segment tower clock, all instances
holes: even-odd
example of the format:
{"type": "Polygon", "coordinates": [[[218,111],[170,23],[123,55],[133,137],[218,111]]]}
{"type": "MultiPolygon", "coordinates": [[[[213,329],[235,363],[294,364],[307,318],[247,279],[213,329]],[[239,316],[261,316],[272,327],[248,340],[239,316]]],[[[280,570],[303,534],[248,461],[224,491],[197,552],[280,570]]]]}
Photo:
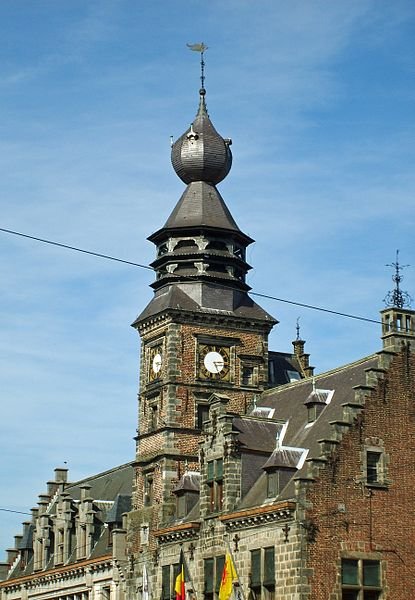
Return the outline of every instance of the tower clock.
{"type": "Polygon", "coordinates": [[[230,381],[230,348],[225,346],[208,344],[203,345],[199,346],[199,365],[198,374],[199,378],[204,379],[230,381]]]}
{"type": "Polygon", "coordinates": [[[147,373],[149,382],[155,381],[160,378],[162,373],[163,359],[163,348],[161,343],[149,348],[148,353],[147,373]]]}

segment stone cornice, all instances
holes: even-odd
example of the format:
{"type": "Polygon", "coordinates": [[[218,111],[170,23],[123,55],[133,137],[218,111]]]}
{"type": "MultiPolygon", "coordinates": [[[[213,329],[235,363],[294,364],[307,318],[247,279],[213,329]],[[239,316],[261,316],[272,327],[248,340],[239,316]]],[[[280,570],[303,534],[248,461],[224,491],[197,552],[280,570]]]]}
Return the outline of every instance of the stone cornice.
{"type": "Polygon", "coordinates": [[[167,528],[160,529],[154,532],[154,536],[158,539],[160,543],[173,542],[183,540],[194,539],[197,535],[199,531],[200,527],[200,522],[191,522],[189,523],[181,524],[172,526],[167,528]]]}
{"type": "Polygon", "coordinates": [[[292,517],[294,512],[296,509],[296,503],[292,501],[285,501],[269,505],[252,508],[227,514],[219,517],[219,520],[224,524],[226,528],[230,530],[259,525],[277,521],[282,521],[292,517]]]}
{"type": "Polygon", "coordinates": [[[34,585],[40,583],[49,583],[58,580],[68,579],[79,576],[84,574],[84,569],[90,569],[94,571],[101,571],[105,569],[112,569],[113,556],[109,554],[99,558],[83,560],[69,565],[62,565],[46,571],[35,572],[29,575],[22,576],[0,582],[0,589],[17,588],[23,585],[34,585]]]}

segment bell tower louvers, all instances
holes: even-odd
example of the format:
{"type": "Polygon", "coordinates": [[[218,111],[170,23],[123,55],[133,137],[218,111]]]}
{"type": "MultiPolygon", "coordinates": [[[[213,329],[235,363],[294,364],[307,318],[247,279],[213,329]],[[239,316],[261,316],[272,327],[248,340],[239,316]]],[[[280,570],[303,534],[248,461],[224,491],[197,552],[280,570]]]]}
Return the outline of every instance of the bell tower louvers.
{"type": "Polygon", "coordinates": [[[148,238],[156,245],[156,258],[152,264],[157,278],[152,284],[154,297],[133,324],[141,336],[139,419],[137,440],[136,473],[131,530],[136,531],[132,551],[153,551],[155,542],[151,534],[174,518],[176,507],[172,490],[185,470],[198,471],[199,444],[203,422],[208,416],[210,398],[214,392],[227,396],[231,411],[245,413],[252,406],[254,398],[268,383],[268,334],[276,321],[249,297],[246,275],[250,267],[246,261],[246,248],[253,240],[239,229],[216,186],[228,173],[232,165],[231,140],[222,138],[215,129],[207,112],[204,87],[202,86],[197,114],[191,126],[172,146],[172,164],[177,174],[187,186],[165,225],[148,238]]]}

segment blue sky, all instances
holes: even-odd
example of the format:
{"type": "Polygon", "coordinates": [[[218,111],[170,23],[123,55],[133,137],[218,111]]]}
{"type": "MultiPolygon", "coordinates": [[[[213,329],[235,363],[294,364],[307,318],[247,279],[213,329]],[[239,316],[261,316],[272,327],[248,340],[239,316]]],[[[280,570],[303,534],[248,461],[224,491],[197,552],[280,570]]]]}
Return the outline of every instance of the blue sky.
{"type": "MultiPolygon", "coordinates": [[[[414,196],[415,5],[411,0],[237,1],[29,0],[3,0],[0,4],[0,171],[1,227],[146,264],[152,261],[155,249],[145,238],[164,223],[184,188],[170,166],[170,136],[178,137],[188,126],[197,111],[199,80],[198,55],[185,48],[188,42],[205,41],[207,104],[213,123],[222,135],[233,139],[234,168],[219,188],[240,228],[256,240],[247,257],[254,268],[248,279],[253,291],[376,319],[386,292],[392,287],[391,272],[384,264],[394,262],[396,249],[407,268],[402,287],[415,297],[414,196]]],[[[44,245],[0,232],[0,357],[0,385],[2,404],[0,447],[0,508],[29,512],[56,467],[67,463],[72,481],[133,459],[136,424],[139,342],[130,324],[151,297],[152,272],[44,245]]],[[[320,373],[380,349],[380,326],[264,300],[260,304],[280,320],[270,340],[271,349],[290,351],[298,316],[312,363],[320,373]]],[[[0,549],[11,546],[25,516],[0,511],[0,549]]]]}

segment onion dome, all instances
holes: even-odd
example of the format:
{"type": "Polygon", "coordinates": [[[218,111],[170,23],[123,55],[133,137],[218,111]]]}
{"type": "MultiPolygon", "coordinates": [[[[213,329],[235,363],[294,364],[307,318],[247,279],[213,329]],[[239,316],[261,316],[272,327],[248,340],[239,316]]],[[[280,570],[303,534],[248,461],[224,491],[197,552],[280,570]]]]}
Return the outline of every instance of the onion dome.
{"type": "Polygon", "coordinates": [[[205,90],[203,87],[200,91],[200,99],[199,108],[195,119],[188,129],[172,146],[171,159],[174,170],[182,181],[187,184],[198,181],[203,181],[215,185],[224,179],[229,172],[232,164],[232,155],[230,150],[231,140],[222,138],[217,132],[210,121],[205,102],[205,90]]]}

